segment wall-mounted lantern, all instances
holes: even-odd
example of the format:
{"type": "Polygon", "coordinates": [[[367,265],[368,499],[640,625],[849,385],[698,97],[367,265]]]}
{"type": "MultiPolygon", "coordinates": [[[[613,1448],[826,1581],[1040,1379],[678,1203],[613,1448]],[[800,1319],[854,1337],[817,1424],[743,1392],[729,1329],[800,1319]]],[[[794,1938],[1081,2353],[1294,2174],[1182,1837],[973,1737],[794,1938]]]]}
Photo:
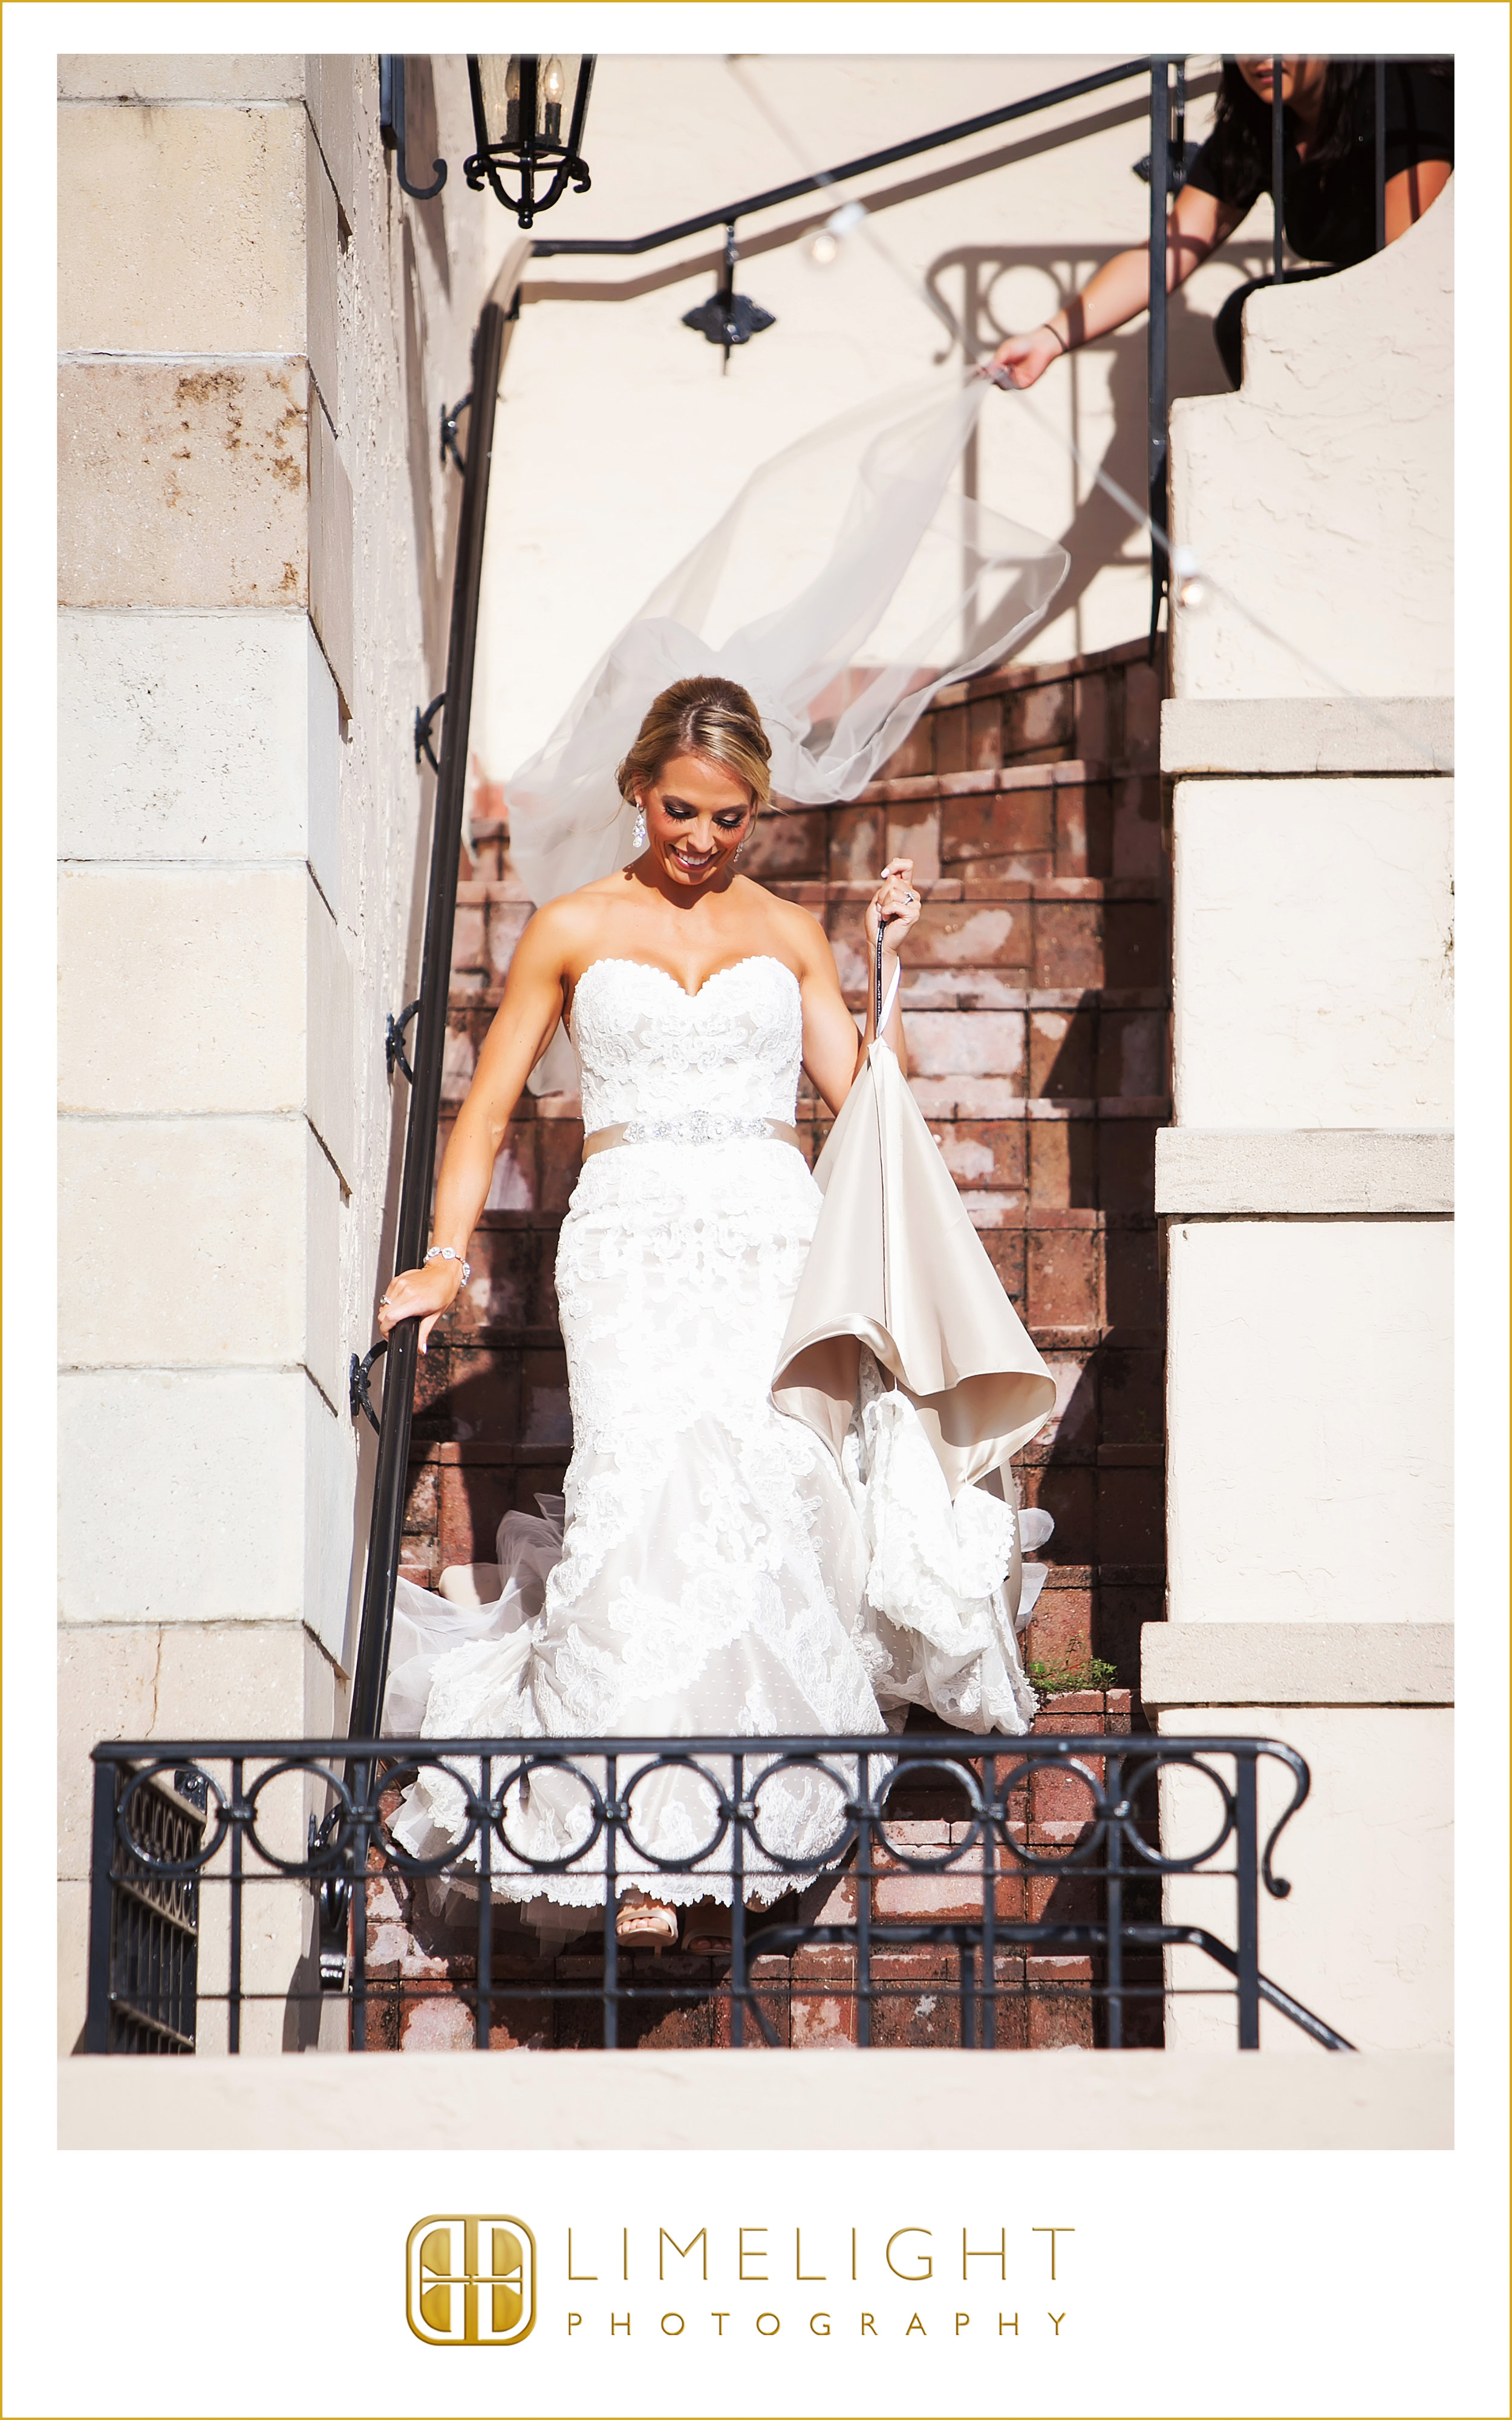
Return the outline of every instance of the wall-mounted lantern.
{"type": "MultiPolygon", "coordinates": [[[[578,194],[590,190],[590,173],[580,150],[596,58],[587,54],[579,58],[571,107],[563,141],[569,64],[558,56],[469,54],[467,61],[477,149],[465,161],[463,173],[470,190],[490,189],[501,205],[513,211],[521,229],[529,229],[537,215],[554,206],[570,183],[578,194]],[[511,173],[517,178],[517,194],[508,191],[504,179],[511,173]]],[[[380,123],[385,145],[393,150],[400,189],[417,198],[430,198],[440,192],[448,175],[445,161],[433,162],[434,181],[424,188],[409,182],[406,154],[404,59],[386,55],[380,59],[380,123]]]]}

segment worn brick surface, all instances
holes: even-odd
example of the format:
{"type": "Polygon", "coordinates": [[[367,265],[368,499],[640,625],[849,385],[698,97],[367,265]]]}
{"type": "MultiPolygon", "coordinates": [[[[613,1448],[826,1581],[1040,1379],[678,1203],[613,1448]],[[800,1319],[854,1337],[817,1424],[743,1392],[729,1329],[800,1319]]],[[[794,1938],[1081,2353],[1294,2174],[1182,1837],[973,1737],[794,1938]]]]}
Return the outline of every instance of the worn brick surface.
{"type": "Polygon", "coordinates": [[[1100,1207],[1106,1213],[1146,1216],[1153,1226],[1154,1192],[1154,1137],[1158,1121],[1154,1119],[1119,1118],[1099,1120],[1096,1138],[1097,1177],[1100,1207]]]}
{"type": "Polygon", "coordinates": [[[1089,1010],[1080,1012],[1037,1009],[1028,1016],[1029,1090],[1033,1097],[1047,1099],[1091,1099],[1096,1089],[1099,1017],[1089,1010]]]}
{"type": "Polygon", "coordinates": [[[1056,901],[1039,900],[1035,908],[1035,946],[1032,959],[1034,982],[1040,989],[1093,991],[1104,982],[1103,922],[1105,910],[1101,901],[1056,901]]]}
{"type": "Polygon", "coordinates": [[[1152,774],[1125,778],[1111,786],[1112,815],[1111,871],[1115,876],[1164,880],[1165,859],[1160,780],[1152,774]]]}
{"type": "Polygon", "coordinates": [[[1093,1650],[1097,1592],[1089,1589],[1045,1588],[1040,1595],[1026,1638],[1026,1661],[1056,1667],[1083,1664],[1093,1650]]]}
{"type": "Polygon", "coordinates": [[[979,861],[1007,859],[1021,855],[1053,857],[1055,846],[1054,792],[1048,787],[947,799],[941,819],[941,860],[954,870],[979,861]]]}
{"type": "Polygon", "coordinates": [[[1058,785],[1055,792],[1055,871],[1057,876],[1101,877],[1114,874],[1114,804],[1111,785],[1102,783],[1058,785]]]}
{"type": "Polygon", "coordinates": [[[1030,1958],[1026,1962],[1028,1986],[1026,2047],[1039,2049],[1088,2048],[1093,2046],[1093,2007],[1090,1996],[1090,1964],[1087,1960],[1030,1958]]]}
{"type": "Polygon", "coordinates": [[[1164,1619],[1164,1590],[1158,1586],[1119,1586],[1108,1584],[1099,1590],[1092,1652],[1116,1666],[1120,1672],[1137,1676],[1140,1634],[1143,1624],[1164,1619]]]}
{"type": "Polygon", "coordinates": [[[884,845],[884,811],[876,806],[837,809],[826,818],[828,832],[828,874],[831,880],[847,883],[875,881],[886,860],[884,845]]]}
{"type": "Polygon", "coordinates": [[[742,869],[760,880],[769,876],[823,877],[827,870],[827,835],[823,814],[795,808],[774,811],[762,817],[748,844],[742,869]]]}
{"type": "Polygon", "coordinates": [[[1047,682],[1020,691],[1003,701],[1002,747],[1005,762],[1032,752],[1053,752],[1070,756],[1075,748],[1074,687],[1071,681],[1047,682]]]}
{"type": "Polygon", "coordinates": [[[1038,1327],[1093,1329],[1099,1324],[1098,1240],[1094,1231],[1051,1229],[1031,1232],[1027,1239],[1028,1326],[1038,1327]]]}
{"type": "Polygon", "coordinates": [[[1157,1331],[1163,1323],[1164,1302],[1157,1241],[1152,1223],[1149,1229],[1120,1229],[1108,1231],[1104,1242],[1106,1325],[1113,1328],[1127,1327],[1157,1331]]]}
{"type": "MultiPolygon", "coordinates": [[[[779,2046],[785,2046],[791,2039],[791,1997],[788,1958],[760,1955],[750,1960],[750,1980],[758,2005],[779,2046]]],[[[729,1991],[720,1989],[712,2003],[712,2040],[717,2048],[733,2045],[733,2006],[729,1991]]],[[[748,2009],[744,2027],[744,2044],[759,2049],[768,2047],[760,2024],[748,2009]]]]}
{"type": "Polygon", "coordinates": [[[565,1354],[554,1350],[528,1349],[522,1357],[521,1379],[521,1442],[532,1444],[571,1445],[571,1424],[565,1354]]]}
{"type": "Polygon", "coordinates": [[[854,1998],[856,1960],[851,1952],[840,1949],[817,1948],[795,1956],[791,1960],[790,2040],[794,2047],[843,2047],[856,2043],[856,2005],[854,1998]]]}
{"type": "Polygon", "coordinates": [[[1108,1443],[1161,1444],[1164,1433],[1164,1357],[1156,1347],[1124,1350],[1105,1345],[1101,1356],[1102,1441],[1108,1443]]]}
{"type": "Polygon", "coordinates": [[[925,715],[915,727],[914,731],[889,762],[888,771],[898,776],[927,775],[933,771],[934,718],[925,715]]]}
{"type": "Polygon", "coordinates": [[[946,1166],[958,1187],[964,1192],[979,1187],[1000,1191],[1023,1188],[1026,1178],[1026,1129],[1023,1122],[958,1119],[935,1124],[932,1128],[946,1166]]]}

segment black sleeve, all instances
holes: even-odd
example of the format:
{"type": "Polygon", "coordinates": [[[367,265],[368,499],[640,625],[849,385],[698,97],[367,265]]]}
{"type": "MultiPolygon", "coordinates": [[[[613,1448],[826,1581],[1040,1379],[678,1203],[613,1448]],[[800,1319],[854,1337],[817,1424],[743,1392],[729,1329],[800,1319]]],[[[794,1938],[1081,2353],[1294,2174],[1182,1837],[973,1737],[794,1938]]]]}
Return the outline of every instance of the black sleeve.
{"type": "Polygon", "coordinates": [[[1443,161],[1452,163],[1454,159],[1454,92],[1451,78],[1417,62],[1391,62],[1386,69],[1386,118],[1385,170],[1387,180],[1424,161],[1443,161]]]}
{"type": "Polygon", "coordinates": [[[1214,139],[1210,137],[1189,160],[1183,184],[1209,194],[1244,216],[1266,188],[1264,180],[1244,177],[1214,139]]]}

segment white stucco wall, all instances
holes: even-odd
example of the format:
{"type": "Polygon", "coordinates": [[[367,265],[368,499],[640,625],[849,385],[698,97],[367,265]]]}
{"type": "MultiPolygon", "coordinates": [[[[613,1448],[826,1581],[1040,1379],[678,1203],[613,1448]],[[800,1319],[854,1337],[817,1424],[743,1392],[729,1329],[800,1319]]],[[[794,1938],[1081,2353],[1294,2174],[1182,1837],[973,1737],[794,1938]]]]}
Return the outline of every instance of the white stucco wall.
{"type": "MultiPolygon", "coordinates": [[[[1452,1842],[1454,1787],[1451,1713],[1440,1709],[1255,1707],[1184,1709],[1160,1717],[1162,1734],[1237,1734],[1275,1738],[1297,1749],[1311,1771],[1310,1795],[1277,1843],[1273,1870],[1292,1887],[1284,1900],[1259,1894],[1259,1965],[1264,1975],[1363,2051],[1447,2049],[1453,2024],[1452,1842]]],[[[1227,1977],[1200,1950],[1170,1952],[1166,2039],[1170,2051],[1215,2050],[1233,2043],[1234,2012],[1231,1999],[1182,1995],[1227,1985],[1227,1977]]],[[[1213,1834],[1216,1799],[1209,1783],[1173,1771],[1163,1783],[1163,1841],[1168,1854],[1191,1853],[1213,1834]]],[[[1185,1878],[1167,1885],[1167,1921],[1201,1925],[1233,1947],[1232,1886],[1185,1878]]],[[[1292,1777],[1277,1761],[1261,1760],[1259,1792],[1261,1843],[1289,1800],[1292,1777]]],[[[1284,2014],[1261,2008],[1261,2051],[1326,2055],[1284,2014]]]]}
{"type": "MultiPolygon", "coordinates": [[[[1114,252],[1149,238],[1149,189],[1131,171],[1149,147],[1149,79],[1134,80],[741,222],[738,289],[776,314],[776,325],[735,352],[723,378],[720,352],[679,321],[716,287],[717,233],[633,258],[540,259],[528,272],[497,442],[476,739],[489,773],[503,776],[547,734],[595,659],[653,585],[716,520],[747,475],[783,445],[878,391],[958,372],[964,350],[918,291],[928,279],[980,358],[1006,334],[1034,327],[1114,252]],[[872,199],[876,229],[897,270],[856,235],[827,270],[811,264],[808,238],[841,198],[872,199]],[[960,169],[982,157],[999,163],[969,178],[960,169]]],[[[768,124],[721,57],[602,57],[585,142],[594,185],[537,223],[542,238],[635,236],[1096,71],[1113,57],[1045,53],[1032,56],[754,57],[745,66],[796,147],[768,124]]],[[[1143,317],[1047,373],[1023,411],[1008,395],[992,397],[968,473],[984,502],[1068,546],[1074,569],[1051,615],[1024,654],[1047,661],[1134,638],[1149,625],[1148,551],[1142,535],[1074,464],[1058,437],[1068,436],[1134,493],[1145,486],[1146,325],[1143,317]]],[[[1172,391],[1192,396],[1223,387],[1210,320],[1236,282],[1264,268],[1270,212],[1262,202],[1246,227],[1174,298],[1171,319],[1172,391]]],[[[1189,135],[1199,141],[1211,117],[1211,61],[1193,59],[1189,135]]]]}
{"type": "Polygon", "coordinates": [[[1238,394],[1177,402],[1172,414],[1172,535],[1288,645],[1258,628],[1220,594],[1176,620],[1175,689],[1182,698],[1314,695],[1341,685],[1376,698],[1453,693],[1453,325],[1454,194],[1452,185],[1415,226],[1380,254],[1339,275],[1260,293],[1245,305],[1244,380],[1238,394]]]}
{"type": "MultiPolygon", "coordinates": [[[[338,1717],[364,1454],[346,1404],[347,1360],[369,1342],[398,1129],[382,1061],[383,1015],[413,995],[429,807],[407,744],[410,712],[443,683],[452,494],[434,462],[437,411],[466,390],[470,334],[501,237],[463,186],[419,222],[401,202],[378,135],[375,58],[70,57],[60,61],[60,908],[62,1930],[64,2046],[79,2028],[88,1747],[100,1736],[327,1732],[338,1717]]],[[[437,65],[445,146],[460,152],[469,127],[461,60],[437,65]]]]}
{"type": "Polygon", "coordinates": [[[1447,1342],[1452,1312],[1452,1229],[1445,1221],[1227,1220],[1172,1224],[1168,1232],[1170,1466],[1168,1486],[1169,1610],[1172,1621],[1444,1621],[1452,1618],[1452,1392],[1447,1342]]]}
{"type": "Polygon", "coordinates": [[[1452,1125],[1452,783],[1443,779],[1360,777],[1310,780],[1196,780],[1178,785],[1174,824],[1174,1088],[1177,1124],[1200,1128],[1449,1128],[1452,1125]]]}

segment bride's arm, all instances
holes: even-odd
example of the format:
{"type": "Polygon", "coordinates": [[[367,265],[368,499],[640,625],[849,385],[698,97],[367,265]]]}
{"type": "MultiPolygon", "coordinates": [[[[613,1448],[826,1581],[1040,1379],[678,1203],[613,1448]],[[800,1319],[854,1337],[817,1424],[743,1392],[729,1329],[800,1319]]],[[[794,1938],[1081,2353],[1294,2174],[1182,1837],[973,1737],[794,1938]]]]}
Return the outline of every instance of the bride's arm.
{"type": "Polygon", "coordinates": [[[452,1304],[462,1284],[461,1264],[490,1187],[495,1161],[524,1084],[560,1023],[571,915],[566,902],[539,911],[526,927],[512,959],[502,1000],[480,1051],[473,1078],[449,1140],[438,1181],[432,1235],[434,1245],[452,1247],[455,1259],[427,1261],[422,1267],[399,1273],[385,1290],[377,1323],[385,1337],[400,1320],[421,1316],[420,1348],[423,1353],[435,1320],[452,1304]]]}
{"type": "MultiPolygon", "coordinates": [[[[832,951],[823,934],[815,934],[806,946],[803,980],[805,1068],[827,1107],[836,1113],[847,1096],[874,1034],[875,989],[869,980],[866,1023],[860,1037],[842,997],[832,951]]],[[[885,996],[890,985],[903,939],[918,919],[919,904],[912,886],[912,861],[891,860],[866,911],[865,927],[870,957],[874,954],[881,922],[885,996]]],[[[882,1032],[905,1075],[908,1060],[899,997],[894,997],[882,1032]]]]}

